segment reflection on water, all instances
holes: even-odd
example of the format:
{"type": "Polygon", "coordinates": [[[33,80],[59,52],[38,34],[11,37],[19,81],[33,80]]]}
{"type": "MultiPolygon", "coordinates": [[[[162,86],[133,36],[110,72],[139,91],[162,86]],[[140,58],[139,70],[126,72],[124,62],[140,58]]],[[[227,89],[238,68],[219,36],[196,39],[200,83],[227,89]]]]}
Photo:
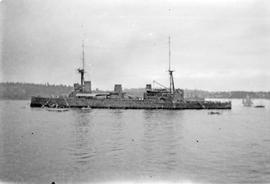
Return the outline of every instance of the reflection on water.
{"type": "Polygon", "coordinates": [[[111,168],[115,168],[120,166],[124,164],[123,161],[125,145],[124,140],[125,138],[123,133],[124,129],[123,115],[123,111],[119,110],[114,111],[110,112],[112,117],[113,117],[114,121],[110,122],[108,122],[108,126],[109,130],[111,133],[107,142],[105,146],[108,147],[108,157],[110,157],[111,158],[110,165],[111,168]]]}
{"type": "Polygon", "coordinates": [[[181,129],[179,126],[181,126],[181,113],[177,118],[173,118],[176,114],[171,111],[144,111],[145,122],[144,125],[144,135],[142,143],[143,150],[143,154],[146,161],[144,163],[144,169],[146,173],[151,176],[156,172],[160,174],[163,172],[172,172],[177,166],[177,151],[177,147],[179,147],[179,139],[181,139],[181,129]],[[176,132],[179,128],[180,132],[176,132]]]}
{"type": "Polygon", "coordinates": [[[71,136],[72,136],[74,140],[70,142],[68,146],[70,155],[71,155],[72,160],[76,163],[72,165],[80,171],[82,171],[87,168],[88,165],[92,157],[94,157],[96,153],[95,144],[95,140],[91,133],[91,129],[90,125],[91,121],[91,116],[88,116],[90,115],[83,113],[78,112],[80,111],[74,111],[72,116],[74,119],[72,122],[73,130],[71,136]]]}
{"type": "Polygon", "coordinates": [[[187,181],[209,183],[268,183],[270,179],[270,102],[265,100],[266,109],[243,108],[240,101],[235,100],[231,111],[222,111],[222,115],[210,116],[207,111],[127,110],[119,110],[93,109],[86,111],[76,109],[61,113],[45,111],[41,109],[32,109],[28,107],[26,101],[1,101],[0,162],[0,179],[4,181],[42,183],[50,183],[54,181],[58,183],[75,182],[126,181],[154,181],[158,180],[173,181],[187,181]]]}

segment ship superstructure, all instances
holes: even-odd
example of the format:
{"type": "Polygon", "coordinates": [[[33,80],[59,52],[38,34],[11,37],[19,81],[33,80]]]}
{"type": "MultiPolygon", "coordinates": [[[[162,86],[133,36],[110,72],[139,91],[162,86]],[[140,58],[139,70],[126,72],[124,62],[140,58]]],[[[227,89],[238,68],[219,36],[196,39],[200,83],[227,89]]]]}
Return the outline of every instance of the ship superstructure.
{"type": "Polygon", "coordinates": [[[147,100],[153,100],[165,102],[183,102],[184,100],[184,90],[180,89],[175,89],[173,73],[174,72],[171,68],[171,39],[170,36],[168,41],[169,51],[169,66],[168,70],[169,76],[170,85],[169,88],[168,88],[156,81],[153,82],[157,84],[162,87],[164,88],[160,89],[152,89],[152,88],[151,84],[147,84],[146,87],[146,91],[144,94],[144,99],[147,100]]]}
{"type": "Polygon", "coordinates": [[[91,81],[85,81],[84,77],[85,73],[85,45],[83,40],[82,45],[82,68],[78,68],[77,70],[80,75],[80,80],[81,78],[80,82],[82,83],[78,84],[80,83],[75,83],[74,86],[74,91],[68,96],[73,97],[77,95],[78,96],[82,95],[83,96],[86,94],[88,94],[92,92],[91,85],[91,81]]]}

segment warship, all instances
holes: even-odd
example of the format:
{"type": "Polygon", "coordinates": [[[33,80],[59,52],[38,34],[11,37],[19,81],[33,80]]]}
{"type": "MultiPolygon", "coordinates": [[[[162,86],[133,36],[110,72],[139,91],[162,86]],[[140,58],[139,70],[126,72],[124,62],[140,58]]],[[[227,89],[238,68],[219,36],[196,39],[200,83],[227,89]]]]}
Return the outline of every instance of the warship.
{"type": "Polygon", "coordinates": [[[143,97],[135,97],[128,94],[123,91],[121,84],[115,84],[113,91],[107,92],[102,92],[92,91],[91,86],[91,81],[85,81],[84,77],[85,71],[84,63],[85,59],[84,41],[82,44],[82,67],[77,70],[80,75],[80,84],[75,82],[73,91],[69,95],[65,96],[57,97],[50,97],[32,96],[30,106],[33,107],[76,108],[97,108],[120,109],[164,109],[173,110],[196,109],[231,109],[231,102],[207,101],[204,99],[193,100],[184,98],[184,89],[176,89],[174,83],[173,71],[171,68],[171,58],[170,37],[169,39],[169,68],[168,70],[170,83],[168,88],[162,85],[164,88],[152,88],[152,84],[146,84],[145,93],[144,91],[143,97]]]}

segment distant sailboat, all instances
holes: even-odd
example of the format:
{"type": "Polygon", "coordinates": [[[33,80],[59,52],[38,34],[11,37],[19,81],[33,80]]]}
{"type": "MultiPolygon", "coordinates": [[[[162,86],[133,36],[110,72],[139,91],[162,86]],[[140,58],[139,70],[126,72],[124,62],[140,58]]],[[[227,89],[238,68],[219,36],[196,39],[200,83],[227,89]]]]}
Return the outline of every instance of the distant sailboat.
{"type": "Polygon", "coordinates": [[[247,107],[251,107],[253,104],[253,103],[250,97],[247,95],[245,99],[242,99],[242,101],[243,105],[247,107]]]}

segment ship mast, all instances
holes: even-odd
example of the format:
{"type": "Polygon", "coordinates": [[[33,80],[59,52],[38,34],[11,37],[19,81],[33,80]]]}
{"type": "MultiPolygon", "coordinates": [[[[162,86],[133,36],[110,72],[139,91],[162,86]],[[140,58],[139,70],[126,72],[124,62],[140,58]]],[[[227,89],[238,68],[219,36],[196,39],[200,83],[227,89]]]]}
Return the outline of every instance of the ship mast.
{"type": "Polygon", "coordinates": [[[79,68],[78,71],[80,73],[81,77],[81,84],[82,90],[83,92],[84,80],[84,75],[85,71],[84,67],[85,63],[85,55],[84,51],[85,53],[84,48],[84,39],[82,42],[82,68],[79,68]]]}
{"type": "Polygon", "coordinates": [[[169,70],[168,70],[170,78],[170,93],[173,94],[174,94],[175,90],[174,83],[173,72],[175,71],[171,70],[171,40],[169,35],[168,46],[169,44],[169,70]]]}

